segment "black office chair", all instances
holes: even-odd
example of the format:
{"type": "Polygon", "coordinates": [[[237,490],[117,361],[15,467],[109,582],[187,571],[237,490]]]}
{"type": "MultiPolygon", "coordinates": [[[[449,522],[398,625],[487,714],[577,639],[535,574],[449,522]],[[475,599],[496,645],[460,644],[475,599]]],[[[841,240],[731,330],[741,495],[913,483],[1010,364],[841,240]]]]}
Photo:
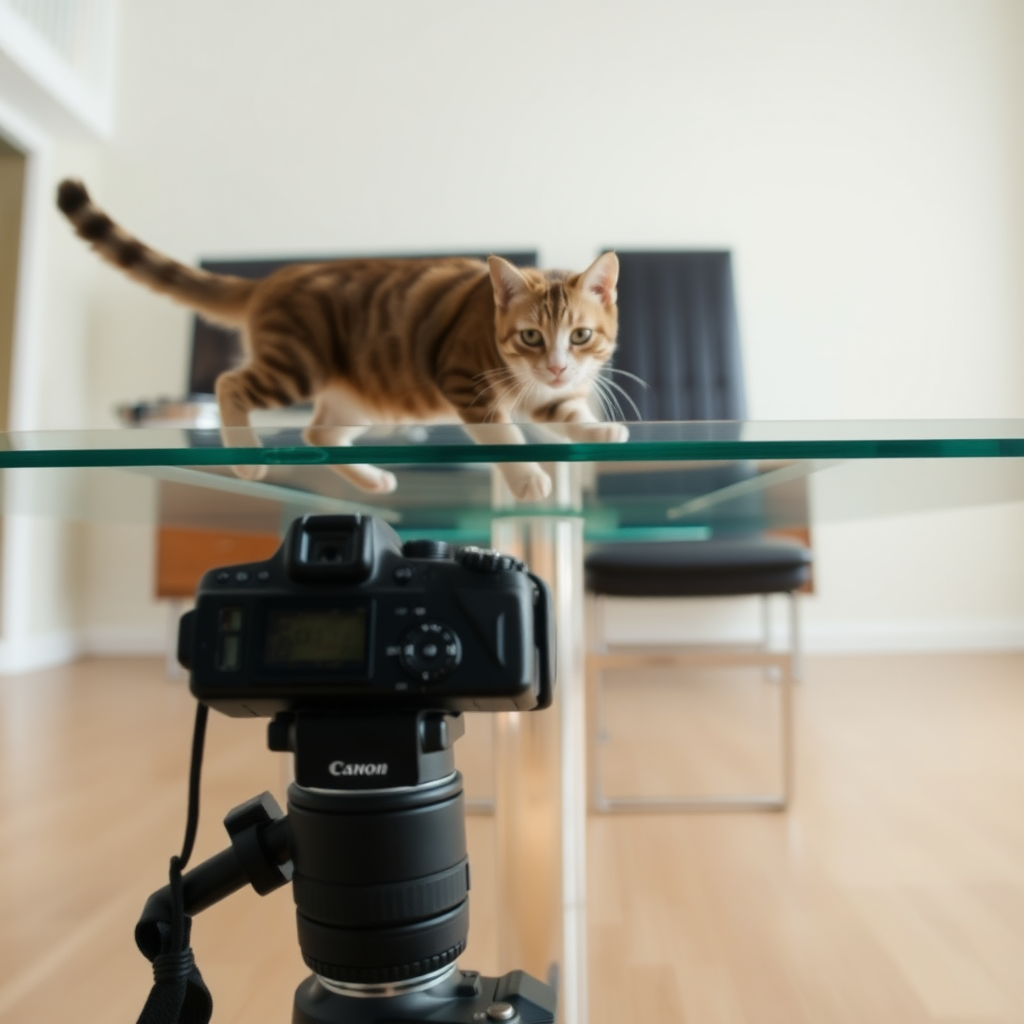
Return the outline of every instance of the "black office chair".
{"type": "MultiPolygon", "coordinates": [[[[700,540],[617,542],[594,545],[585,556],[585,578],[589,596],[588,678],[595,735],[591,750],[591,803],[598,810],[783,809],[791,791],[791,686],[799,671],[799,629],[796,594],[809,580],[811,555],[806,544],[763,534],[765,493],[750,484],[757,470],[747,463],[712,464],[654,472],[627,466],[597,474],[597,498],[627,496],[641,510],[652,505],[642,498],[670,498],[677,507],[689,498],[712,494],[727,495],[724,533],[700,540]],[[761,665],[779,677],[781,770],[778,792],[738,796],[605,796],[601,754],[608,737],[604,711],[604,676],[608,670],[658,665],[681,669],[710,666],[761,665]],[[606,618],[609,598],[654,598],[719,597],[761,595],[765,638],[753,645],[663,647],[611,646],[607,638],[606,618]],[[789,649],[781,653],[768,647],[768,598],[779,593],[790,599],[789,649]]],[[[745,413],[743,377],[731,259],[729,252],[619,252],[620,345],[613,365],[647,382],[643,389],[621,373],[614,378],[628,393],[643,420],[728,420],[737,432],[745,413]]]]}

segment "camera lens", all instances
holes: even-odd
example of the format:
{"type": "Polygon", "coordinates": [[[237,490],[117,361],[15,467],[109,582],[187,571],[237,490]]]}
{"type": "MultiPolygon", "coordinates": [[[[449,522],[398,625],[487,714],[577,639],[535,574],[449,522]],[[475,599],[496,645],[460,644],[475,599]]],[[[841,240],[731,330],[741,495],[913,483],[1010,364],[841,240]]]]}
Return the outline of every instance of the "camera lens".
{"type": "Polygon", "coordinates": [[[454,961],[465,947],[468,930],[469,875],[461,775],[442,782],[406,790],[316,792],[294,785],[289,788],[289,821],[294,840],[293,894],[296,901],[299,943],[307,965],[320,977],[352,984],[385,984],[426,976],[454,961]]]}

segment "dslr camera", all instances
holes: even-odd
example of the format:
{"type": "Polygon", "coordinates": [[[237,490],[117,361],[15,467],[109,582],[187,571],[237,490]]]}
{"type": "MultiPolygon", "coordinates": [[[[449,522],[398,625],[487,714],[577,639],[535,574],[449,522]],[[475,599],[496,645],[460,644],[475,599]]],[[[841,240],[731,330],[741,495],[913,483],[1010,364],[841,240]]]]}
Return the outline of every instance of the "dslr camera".
{"type": "Polygon", "coordinates": [[[250,883],[261,895],[291,882],[300,951],[313,973],[296,991],[292,1024],[466,1024],[489,1020],[553,1024],[555,989],[520,970],[491,978],[457,967],[468,937],[469,877],[462,780],[452,750],[464,727],[462,711],[536,710],[551,705],[554,677],[552,608],[548,588],[517,559],[478,547],[455,548],[439,540],[402,541],[382,519],[359,515],[306,516],[293,522],[280,549],[267,561],[213,569],[201,578],[195,608],[180,620],[179,656],[198,702],[186,838],[182,856],[171,861],[170,884],[149,897],[135,939],[154,966],[155,986],[140,1022],[178,1021],[185,996],[207,1009],[188,1020],[208,1021],[209,1000],[187,945],[188,917],[250,883]],[[267,792],[235,808],[224,819],[232,845],[184,874],[198,819],[199,770],[207,706],[229,715],[267,717],[269,748],[294,753],[294,781],[288,788],[287,815],[267,792]]]}
{"type": "Polygon", "coordinates": [[[442,540],[411,540],[403,544],[394,530],[380,519],[361,515],[307,515],[293,522],[281,548],[268,561],[211,570],[200,580],[195,609],[181,619],[178,658],[189,671],[192,695],[213,708],[232,716],[273,716],[289,712],[344,707],[386,710],[426,708],[454,711],[532,710],[547,707],[552,701],[553,632],[549,594],[545,584],[512,557],[476,547],[454,548],[442,540]]]}

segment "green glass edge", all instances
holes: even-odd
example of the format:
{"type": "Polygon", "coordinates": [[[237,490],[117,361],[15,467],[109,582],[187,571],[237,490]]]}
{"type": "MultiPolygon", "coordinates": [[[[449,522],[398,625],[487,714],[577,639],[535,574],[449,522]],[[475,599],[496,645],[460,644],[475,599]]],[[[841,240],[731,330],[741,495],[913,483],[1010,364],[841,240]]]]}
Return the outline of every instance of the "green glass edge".
{"type": "Polygon", "coordinates": [[[533,461],[544,462],[621,462],[670,461],[959,458],[1024,458],[1024,437],[982,438],[912,438],[831,440],[700,440],[640,441],[623,444],[555,443],[528,443],[521,445],[383,445],[344,447],[212,448],[167,447],[0,450],[0,468],[119,467],[167,466],[222,466],[260,464],[274,466],[305,466],[368,462],[386,465],[413,465],[533,461]]]}

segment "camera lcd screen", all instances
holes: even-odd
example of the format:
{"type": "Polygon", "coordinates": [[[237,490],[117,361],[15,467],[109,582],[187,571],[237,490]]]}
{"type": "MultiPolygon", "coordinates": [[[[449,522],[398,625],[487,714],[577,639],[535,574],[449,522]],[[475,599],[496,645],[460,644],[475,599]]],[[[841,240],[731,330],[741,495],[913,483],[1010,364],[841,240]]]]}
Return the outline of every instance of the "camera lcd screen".
{"type": "Polygon", "coordinates": [[[269,667],[303,666],[338,667],[365,663],[366,655],[367,612],[365,607],[335,607],[312,609],[285,609],[271,610],[267,613],[263,663],[269,667]]]}

